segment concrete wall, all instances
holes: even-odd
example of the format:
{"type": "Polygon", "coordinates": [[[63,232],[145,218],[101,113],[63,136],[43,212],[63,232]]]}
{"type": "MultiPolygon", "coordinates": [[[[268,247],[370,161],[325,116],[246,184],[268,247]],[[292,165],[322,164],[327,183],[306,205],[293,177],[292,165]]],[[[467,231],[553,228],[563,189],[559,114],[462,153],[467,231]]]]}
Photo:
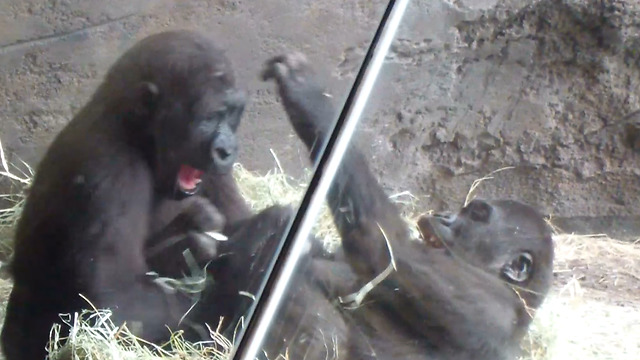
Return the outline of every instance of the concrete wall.
{"type": "MultiPolygon", "coordinates": [[[[371,156],[376,172],[389,191],[412,191],[426,208],[447,208],[461,204],[472,181],[505,166],[514,166],[481,185],[479,195],[487,197],[512,197],[527,200],[552,213],[567,230],[613,231],[619,236],[639,235],[640,211],[640,117],[626,116],[639,109],[639,4],[630,0],[503,0],[413,1],[392,49],[360,129],[358,143],[371,156]]],[[[253,170],[267,171],[275,165],[268,148],[273,148],[287,171],[295,175],[307,164],[305,153],[289,127],[271,86],[260,82],[257,76],[263,60],[288,48],[302,50],[328,75],[327,84],[337,100],[345,97],[385,6],[385,1],[292,0],[246,1],[205,0],[161,1],[124,0],[44,1],[3,0],[0,6],[0,134],[6,148],[28,162],[36,163],[49,141],[87,99],[112,61],[138,38],[167,28],[193,28],[212,33],[234,61],[240,83],[252,96],[240,132],[243,145],[240,161],[253,170]]]]}
{"type": "MultiPolygon", "coordinates": [[[[251,98],[240,132],[243,145],[240,160],[252,169],[267,170],[276,166],[268,150],[272,148],[279,155],[286,168],[294,173],[307,164],[307,159],[293,134],[273,91],[273,85],[262,83],[258,77],[263,61],[286,50],[297,49],[304,52],[331,75],[338,64],[343,63],[357,69],[362,56],[345,51],[352,46],[369,42],[386,6],[384,1],[351,1],[277,0],[261,1],[193,0],[160,1],[156,0],[55,0],[51,1],[29,0],[2,0],[0,5],[0,134],[5,148],[30,163],[36,163],[52,138],[87,100],[107,69],[120,54],[140,38],[161,30],[180,28],[197,29],[213,35],[234,63],[240,85],[247,90],[251,98]]],[[[334,75],[327,84],[339,99],[349,90],[354,75],[350,73],[334,75]]]]}
{"type": "Polygon", "coordinates": [[[499,173],[479,187],[478,195],[486,197],[507,197],[525,199],[554,215],[556,221],[567,231],[592,232],[606,231],[621,237],[637,238],[640,233],[640,143],[639,139],[640,119],[634,112],[640,110],[640,52],[639,3],[635,1],[559,0],[529,1],[463,0],[459,1],[415,1],[411,4],[399,35],[388,58],[378,89],[370,103],[369,121],[362,128],[375,142],[371,143],[370,153],[383,183],[396,191],[411,190],[429,207],[448,208],[462,203],[473,181],[503,167],[515,167],[499,173]]]}

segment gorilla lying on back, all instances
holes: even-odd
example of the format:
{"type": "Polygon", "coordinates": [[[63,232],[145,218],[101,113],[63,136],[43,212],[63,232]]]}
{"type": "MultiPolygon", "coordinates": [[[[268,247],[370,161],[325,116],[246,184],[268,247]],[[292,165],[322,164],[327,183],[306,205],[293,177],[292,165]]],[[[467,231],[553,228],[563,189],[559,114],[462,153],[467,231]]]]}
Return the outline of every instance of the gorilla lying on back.
{"type": "MultiPolygon", "coordinates": [[[[549,229],[541,216],[530,206],[511,200],[488,201],[474,200],[454,215],[423,216],[418,223],[422,241],[412,241],[397,208],[392,204],[372,175],[363,155],[353,145],[346,153],[327,199],[342,240],[342,254],[333,259],[318,257],[304,263],[304,272],[290,288],[296,289],[283,307],[284,315],[277,317],[265,350],[271,357],[286,350],[290,359],[513,359],[532,319],[532,313],[542,302],[552,282],[553,246],[549,229]],[[386,271],[388,275],[367,293],[366,284],[386,271]]],[[[327,136],[335,114],[329,99],[317,84],[312,71],[302,54],[275,57],[267,65],[262,77],[276,80],[284,106],[297,133],[314,155],[317,141],[327,136]]]]}
{"type": "MultiPolygon", "coordinates": [[[[245,95],[235,87],[231,65],[220,50],[206,37],[189,31],[170,31],[150,36],[129,49],[111,68],[91,99],[55,139],[39,166],[17,229],[14,256],[11,266],[14,284],[8,304],[5,324],[2,333],[2,346],[7,360],[43,360],[51,326],[61,313],[72,313],[89,306],[78,294],[85,295],[96,307],[112,309],[115,324],[128,321],[142,324],[142,337],[153,342],[168,338],[168,327],[175,330],[192,304],[192,299],[179,292],[168,291],[146,274],[152,271],[164,276],[180,276],[187,267],[181,255],[184,249],[192,250],[202,266],[218,254],[233,252],[238,259],[250,259],[261,245],[273,243],[260,238],[282,232],[290,213],[288,209],[273,207],[253,217],[240,195],[231,173],[237,150],[235,134],[245,103],[245,95]],[[230,239],[220,244],[203,233],[222,230],[230,239]],[[191,197],[199,190],[201,179],[205,197],[191,197]],[[264,227],[273,231],[254,231],[264,227]]],[[[229,291],[251,285],[241,271],[240,282],[226,287],[229,291]]],[[[210,316],[227,315],[230,310],[220,306],[209,311],[210,316]]]]}

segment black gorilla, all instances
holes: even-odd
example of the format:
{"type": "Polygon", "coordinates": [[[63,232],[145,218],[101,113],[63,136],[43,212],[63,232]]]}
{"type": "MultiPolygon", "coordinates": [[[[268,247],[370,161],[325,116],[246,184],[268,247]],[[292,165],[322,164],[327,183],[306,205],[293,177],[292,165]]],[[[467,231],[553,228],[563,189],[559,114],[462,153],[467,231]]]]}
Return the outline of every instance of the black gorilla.
{"type": "MultiPolygon", "coordinates": [[[[454,215],[423,216],[418,223],[423,241],[412,241],[397,208],[391,203],[371,173],[364,156],[353,146],[346,153],[327,199],[342,240],[342,251],[332,259],[316,256],[303,264],[281,316],[277,316],[265,351],[272,357],[285,352],[293,359],[513,359],[532,318],[532,313],[542,302],[552,282],[553,245],[548,227],[539,213],[530,206],[514,201],[473,201],[454,215]],[[384,279],[370,289],[365,285],[376,278],[384,279]]],[[[269,61],[263,75],[265,79],[276,79],[286,112],[297,133],[315,157],[317,145],[327,135],[335,114],[329,99],[318,85],[305,58],[298,54],[277,57],[269,61]]]]}
{"type": "MultiPolygon", "coordinates": [[[[235,133],[244,105],[244,94],[235,88],[231,67],[221,51],[202,35],[181,31],[154,35],[137,44],[116,62],[92,98],[56,139],[39,166],[17,232],[12,271],[15,281],[2,334],[2,345],[8,360],[37,360],[44,358],[49,329],[61,313],[73,312],[87,306],[78,294],[88,297],[96,307],[113,309],[115,322],[134,321],[142,323],[142,337],[155,342],[169,335],[165,327],[179,328],[180,320],[192,304],[189,298],[179,293],[167,292],[146,274],[150,271],[173,277],[185,271],[181,251],[191,249],[201,265],[213,259],[209,268],[216,281],[186,318],[187,322],[216,324],[222,315],[229,330],[252,302],[239,292],[254,292],[291,215],[288,208],[273,207],[253,216],[239,194],[230,172],[237,148],[235,133]],[[224,232],[230,240],[218,244],[203,233],[211,231],[224,232]]],[[[301,289],[290,296],[284,316],[276,320],[275,329],[281,336],[271,339],[265,350],[272,355],[288,346],[290,358],[330,358],[341,353],[341,357],[369,358],[504,359],[514,350],[531,320],[525,305],[538,307],[550,285],[552,250],[548,229],[534,209],[516,202],[474,202],[455,217],[423,218],[419,225],[425,241],[411,242],[398,212],[371,175],[363,155],[350,148],[328,199],[343,240],[343,252],[330,259],[313,252],[297,282],[301,289]],[[389,247],[394,255],[394,271],[365,296],[346,296],[386,270],[391,262],[389,247]]],[[[276,78],[284,104],[297,133],[316,156],[318,140],[325,137],[335,112],[301,56],[286,56],[271,60],[264,76],[276,78]]]]}
{"type": "MultiPolygon", "coordinates": [[[[157,342],[169,335],[167,328],[178,329],[179,321],[191,306],[191,299],[184,294],[171,292],[158,285],[147,273],[153,271],[165,276],[181,275],[187,266],[182,262],[182,250],[191,249],[202,266],[222,251],[249,258],[267,242],[254,234],[256,248],[244,229],[269,228],[275,232],[263,232],[267,237],[282,231],[290,213],[287,208],[273,208],[253,217],[239,194],[231,173],[237,150],[235,133],[245,104],[245,95],[235,87],[231,65],[220,50],[206,37],[190,31],[171,31],[149,36],[131,48],[113,65],[89,102],[59,134],[40,163],[17,230],[11,270],[14,282],[2,335],[2,346],[7,360],[42,360],[50,329],[60,313],[71,313],[89,306],[78,294],[86,296],[96,307],[112,309],[114,322],[134,321],[142,324],[142,338],[157,342]],[[210,231],[223,232],[230,236],[229,245],[220,245],[203,233],[210,231]],[[202,184],[205,197],[192,197],[202,184]]],[[[222,305],[220,311],[210,310],[208,316],[227,315],[222,305]]],[[[232,285],[243,287],[246,282],[232,285]]]]}

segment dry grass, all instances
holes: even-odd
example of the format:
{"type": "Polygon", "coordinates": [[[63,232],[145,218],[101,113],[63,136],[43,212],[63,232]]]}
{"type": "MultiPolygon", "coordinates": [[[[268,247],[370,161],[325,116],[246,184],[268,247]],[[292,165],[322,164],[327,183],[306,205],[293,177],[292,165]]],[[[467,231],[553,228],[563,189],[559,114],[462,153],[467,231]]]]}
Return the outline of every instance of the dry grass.
{"type": "Polygon", "coordinates": [[[302,179],[295,179],[279,170],[273,170],[262,176],[246,169],[239,163],[234,165],[234,177],[240,185],[240,192],[254,211],[260,210],[272,205],[278,204],[283,205],[298,203],[302,198],[307,184],[311,177],[311,171],[305,170],[302,179]]]}
{"type": "Polygon", "coordinates": [[[640,344],[637,340],[640,336],[640,279],[636,273],[640,266],[640,244],[615,240],[602,235],[565,235],[554,236],[556,253],[555,270],[556,279],[552,293],[538,312],[524,345],[527,355],[523,359],[531,360],[582,359],[637,359],[640,352],[640,344]]]}
{"type": "Polygon", "coordinates": [[[34,174],[33,170],[29,165],[22,161],[20,165],[7,160],[1,141],[0,143],[0,166],[3,168],[0,171],[0,179],[4,179],[10,183],[10,191],[4,194],[0,194],[0,204],[2,204],[2,208],[0,208],[0,259],[5,260],[9,257],[12,251],[12,244],[13,230],[20,216],[23,205],[26,198],[25,193],[29,187],[34,174]]]}
{"type": "Polygon", "coordinates": [[[640,335],[640,310],[637,304],[630,306],[622,306],[591,299],[588,292],[581,295],[571,294],[555,291],[547,300],[536,316],[535,320],[523,345],[526,355],[521,359],[532,360],[596,359],[626,360],[637,359],[640,352],[640,346],[637,340],[640,335]]]}
{"type": "Polygon", "coordinates": [[[209,332],[212,340],[206,342],[194,343],[185,342],[180,331],[173,333],[170,340],[161,346],[148,343],[137,337],[126,326],[116,326],[111,320],[111,313],[107,311],[94,309],[86,310],[79,314],[62,316],[64,325],[55,325],[51,332],[51,341],[49,351],[51,359],[60,360],[91,359],[123,359],[158,360],[162,359],[191,360],[203,359],[220,360],[228,358],[232,348],[232,343],[210,327],[209,332]],[[61,326],[72,329],[68,336],[61,337],[61,326]]]}
{"type": "MultiPolygon", "coordinates": [[[[584,236],[570,235],[556,235],[554,239],[556,247],[556,281],[552,293],[537,314],[528,336],[523,343],[524,355],[521,360],[592,359],[636,359],[640,353],[640,280],[640,244],[616,241],[601,235],[584,236]]],[[[66,325],[72,329],[69,342],[63,346],[58,327],[53,329],[51,348],[53,360],[82,359],[141,359],[145,360],[174,359],[224,359],[230,350],[231,342],[212,330],[210,342],[194,344],[183,341],[179,333],[175,334],[168,343],[160,347],[146,344],[125,327],[117,327],[110,320],[110,312],[94,310],[66,317],[66,325]]],[[[303,195],[310,172],[301,180],[292,179],[281,171],[273,171],[264,176],[252,173],[237,164],[235,173],[244,196],[256,211],[273,204],[297,204],[303,195]]],[[[19,215],[21,203],[24,198],[19,190],[18,195],[7,194],[2,197],[10,200],[11,206],[0,212],[0,229],[10,229],[19,215]]],[[[412,224],[420,213],[415,196],[407,192],[390,196],[399,205],[408,224],[412,224]]],[[[328,211],[324,209],[315,231],[331,247],[340,242],[328,211]]],[[[16,182],[17,189],[23,190],[30,184],[24,180],[30,179],[30,168],[21,172],[7,163],[2,152],[2,175],[16,182]]],[[[6,303],[11,283],[0,279],[0,299],[6,303]]]]}
{"type": "MultiPolygon", "coordinates": [[[[272,205],[298,205],[302,199],[307,186],[311,178],[312,173],[309,169],[305,169],[302,179],[295,179],[288,175],[279,169],[270,171],[263,176],[245,169],[241,164],[235,164],[234,173],[236,179],[240,185],[240,192],[250,205],[254,211],[258,211],[272,205]]],[[[330,251],[339,245],[339,238],[332,221],[331,215],[327,206],[324,206],[320,213],[320,218],[314,228],[314,234],[320,239],[322,239],[326,247],[330,251]]]]}

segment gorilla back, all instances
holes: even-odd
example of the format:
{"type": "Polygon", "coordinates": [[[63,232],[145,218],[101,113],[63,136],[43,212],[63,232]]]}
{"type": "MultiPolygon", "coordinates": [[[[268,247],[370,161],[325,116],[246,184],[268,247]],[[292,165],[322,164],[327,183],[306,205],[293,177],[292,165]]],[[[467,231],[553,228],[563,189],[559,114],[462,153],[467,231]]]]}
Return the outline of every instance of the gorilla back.
{"type": "Polygon", "coordinates": [[[154,35],[142,40],[124,54],[111,68],[91,99],[54,140],[38,167],[16,234],[14,257],[11,266],[14,282],[2,335],[2,346],[8,360],[40,360],[44,358],[50,328],[60,313],[69,313],[88,306],[78,294],[85,295],[96,307],[113,309],[115,322],[134,321],[142,323],[142,336],[152,341],[164,338],[167,334],[166,326],[175,328],[191,301],[180,294],[168,293],[146,276],[150,269],[145,257],[145,247],[152,237],[151,228],[153,210],[161,201],[184,198],[197,192],[202,173],[225,174],[230,172],[236,153],[235,133],[245,102],[243,93],[235,88],[231,65],[219,49],[206,37],[189,31],[172,31],[154,35]]]}

